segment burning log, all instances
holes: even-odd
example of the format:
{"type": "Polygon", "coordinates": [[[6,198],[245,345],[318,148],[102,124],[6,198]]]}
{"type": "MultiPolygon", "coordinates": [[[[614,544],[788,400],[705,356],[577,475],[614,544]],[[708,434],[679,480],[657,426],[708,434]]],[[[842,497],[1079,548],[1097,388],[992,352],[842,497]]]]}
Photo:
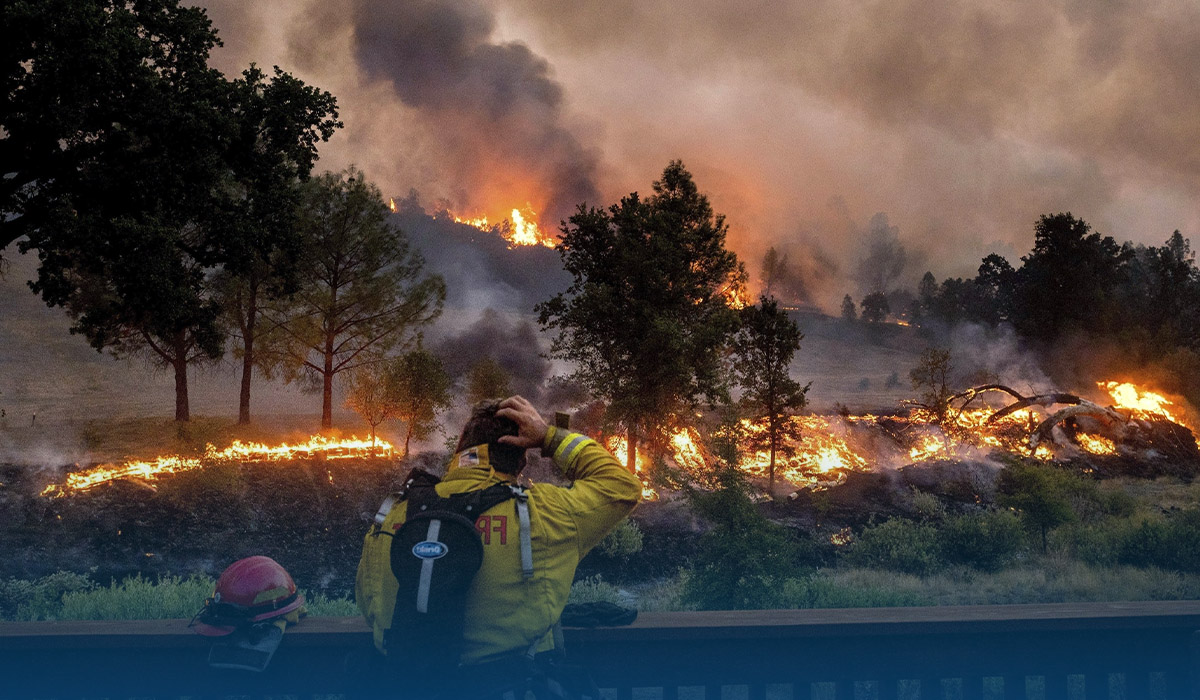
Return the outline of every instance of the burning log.
{"type": "Polygon", "coordinates": [[[965,409],[967,405],[976,398],[987,392],[996,391],[1007,393],[1019,401],[1023,401],[1025,397],[1018,392],[1007,386],[1000,384],[987,384],[974,387],[950,397],[949,401],[954,402],[960,400],[964,400],[960,406],[960,410],[965,409]]]}
{"type": "Polygon", "coordinates": [[[1076,397],[1078,403],[1058,411],[1041,422],[1032,432],[1030,438],[1030,448],[1033,452],[1042,441],[1052,437],[1051,433],[1054,428],[1069,420],[1077,420],[1084,417],[1093,419],[1094,424],[1088,426],[1084,432],[1094,435],[1098,434],[1115,442],[1125,441],[1127,434],[1128,419],[1114,409],[1103,407],[1076,397]]]}
{"type": "Polygon", "coordinates": [[[1035,406],[1049,406],[1057,404],[1077,405],[1083,403],[1090,403],[1073,394],[1063,393],[1048,393],[1022,398],[1006,407],[995,412],[988,419],[987,423],[992,424],[1016,412],[1035,406]]]}

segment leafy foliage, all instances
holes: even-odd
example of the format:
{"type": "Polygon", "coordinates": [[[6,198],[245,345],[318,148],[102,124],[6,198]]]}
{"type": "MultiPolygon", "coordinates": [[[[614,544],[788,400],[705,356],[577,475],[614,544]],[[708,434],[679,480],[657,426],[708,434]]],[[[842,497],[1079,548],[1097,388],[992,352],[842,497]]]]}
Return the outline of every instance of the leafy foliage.
{"type": "Polygon", "coordinates": [[[701,609],[753,609],[779,607],[784,584],[789,580],[803,577],[820,558],[814,542],[800,539],[794,533],[762,516],[750,500],[745,480],[740,470],[726,467],[717,472],[718,489],[710,493],[693,492],[692,501],[697,513],[714,523],[714,528],[702,538],[699,551],[687,580],[683,594],[684,601],[701,609]]]}
{"type": "Polygon", "coordinates": [[[1014,509],[1031,529],[1040,532],[1043,552],[1047,549],[1048,530],[1076,519],[1077,515],[1072,507],[1070,495],[1079,478],[1053,467],[1022,461],[1011,464],[1001,472],[997,483],[998,501],[1002,506],[1014,509]]]}
{"type": "Polygon", "coordinates": [[[892,311],[885,293],[877,291],[868,294],[862,299],[861,304],[862,311],[861,316],[862,320],[872,323],[879,323],[884,321],[892,311]]]}
{"type": "Polygon", "coordinates": [[[936,528],[931,524],[919,523],[902,518],[892,518],[880,524],[864,529],[848,550],[845,556],[847,563],[853,566],[875,567],[915,574],[928,574],[940,565],[940,554],[936,528]]]}
{"type": "Polygon", "coordinates": [[[389,350],[412,341],[418,329],[440,315],[446,287],[440,276],[424,274],[422,256],[412,250],[403,232],[387,223],[388,209],[378,189],[355,169],[339,173],[325,173],[304,184],[299,226],[303,236],[305,253],[299,266],[299,291],[291,300],[277,304],[268,312],[273,324],[283,332],[281,345],[273,349],[289,366],[294,377],[303,374],[319,383],[322,394],[322,428],[332,427],[333,378],[340,373],[370,363],[389,350]]]}
{"type": "Polygon", "coordinates": [[[952,517],[944,521],[938,529],[938,537],[941,559],[948,564],[965,565],[987,571],[997,571],[1010,562],[1026,545],[1026,534],[1018,517],[1010,511],[988,511],[952,517]]]}
{"type": "Polygon", "coordinates": [[[910,372],[911,388],[922,392],[916,404],[933,413],[939,425],[946,425],[950,399],[955,395],[949,384],[952,369],[950,351],[942,348],[926,347],[917,363],[910,372]]]}
{"type": "Polygon", "coordinates": [[[274,221],[286,217],[291,205],[278,195],[312,167],[316,144],[337,127],[334,99],[279,71],[268,83],[254,67],[233,82],[206,64],[217,37],[202,9],[179,6],[178,0],[6,2],[2,11],[5,101],[0,106],[0,150],[6,174],[0,187],[0,249],[22,236],[21,251],[36,250],[41,264],[33,288],[49,305],[66,307],[74,319],[72,331],[84,335],[93,347],[120,355],[139,353],[173,369],[176,382],[176,420],[188,421],[187,366],[193,362],[216,359],[223,349],[218,305],[210,285],[210,273],[223,266],[238,273],[245,250],[273,250],[262,238],[276,242],[274,221]]]}
{"type": "Polygon", "coordinates": [[[741,408],[755,422],[765,422],[766,428],[756,446],[769,452],[769,491],[774,492],[776,455],[781,452],[786,454],[799,437],[799,427],[789,418],[805,407],[808,385],[802,385],[791,378],[790,365],[802,337],[797,325],[779,308],[776,300],[763,296],[758,304],[742,308],[740,315],[740,328],[734,336],[731,345],[734,356],[733,374],[738,385],[742,388],[741,408]]]}
{"type": "Polygon", "coordinates": [[[396,400],[396,417],[405,424],[404,455],[408,455],[411,439],[425,439],[437,428],[436,415],[450,405],[450,381],[439,358],[432,353],[419,346],[417,348],[388,362],[387,388],[389,392],[396,400]]]}
{"type": "Polygon", "coordinates": [[[662,428],[701,399],[719,399],[726,393],[721,371],[721,349],[736,326],[736,313],[727,306],[724,294],[740,288],[746,275],[734,255],[724,247],[728,227],[723,216],[716,214],[681,162],[668,164],[649,199],[630,194],[605,210],[581,206],[564,227],[558,250],[574,281],[568,290],[537,306],[542,328],[556,331],[552,352],[576,364],[575,377],[608,404],[609,420],[625,427],[630,437],[629,461],[634,463],[639,439],[661,440],[662,428]]]}

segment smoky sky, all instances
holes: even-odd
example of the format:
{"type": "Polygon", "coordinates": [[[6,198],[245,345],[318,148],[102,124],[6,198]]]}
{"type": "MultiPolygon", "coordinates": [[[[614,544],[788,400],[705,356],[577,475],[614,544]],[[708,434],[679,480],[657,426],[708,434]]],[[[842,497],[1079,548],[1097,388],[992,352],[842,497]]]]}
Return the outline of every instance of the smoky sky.
{"type": "Polygon", "coordinates": [[[543,338],[536,327],[529,319],[502,314],[493,309],[488,309],[470,326],[461,332],[440,341],[435,350],[443,359],[447,372],[453,377],[461,378],[467,374],[473,365],[485,358],[492,358],[511,378],[513,392],[535,399],[539,396],[550,374],[551,364],[541,355],[543,338]]]}
{"type": "Polygon", "coordinates": [[[489,178],[528,179],[541,212],[551,224],[567,215],[581,202],[599,203],[595,184],[596,156],[562,125],[563,93],[548,63],[522,43],[493,41],[494,20],[490,10],[469,0],[358,0],[352,4],[356,58],[368,77],[389,82],[402,102],[442,124],[441,136],[448,143],[461,190],[490,190],[489,178]]]}
{"type": "Polygon", "coordinates": [[[925,260],[905,265],[914,281],[928,268],[938,277],[973,275],[981,257],[997,251],[1014,262],[1030,248],[1039,215],[1068,210],[1119,241],[1161,245],[1176,228],[1195,239],[1200,217],[1200,6],[1190,0],[1057,0],[996,3],[983,0],[896,0],[856,3],[833,0],[669,3],[662,0],[550,3],[527,0],[360,0],[337,2],[262,0],[251,5],[217,0],[208,5],[227,45],[216,56],[223,70],[253,62],[278,65],[338,95],[347,127],[322,149],[322,167],[337,169],[356,162],[389,193],[417,190],[469,212],[498,213],[527,203],[544,213],[542,227],[550,229],[579,202],[610,203],[632,191],[645,192],[671,159],[681,158],[731,226],[730,246],[753,268],[771,244],[809,272],[808,284],[818,304],[835,311],[843,293],[855,292],[873,216],[884,213],[903,249],[925,260]]]}

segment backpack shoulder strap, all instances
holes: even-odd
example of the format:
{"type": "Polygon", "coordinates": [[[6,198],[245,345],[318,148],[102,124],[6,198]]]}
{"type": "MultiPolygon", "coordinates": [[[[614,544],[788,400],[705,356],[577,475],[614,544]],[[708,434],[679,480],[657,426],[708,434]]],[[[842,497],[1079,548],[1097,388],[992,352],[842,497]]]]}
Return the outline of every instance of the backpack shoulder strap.
{"type": "Polygon", "coordinates": [[[440,477],[418,468],[413,468],[406,477],[400,489],[390,494],[383,502],[374,517],[374,521],[377,527],[382,525],[387,516],[396,504],[407,499],[414,489],[419,490],[426,488],[430,489],[440,482],[440,477]]]}

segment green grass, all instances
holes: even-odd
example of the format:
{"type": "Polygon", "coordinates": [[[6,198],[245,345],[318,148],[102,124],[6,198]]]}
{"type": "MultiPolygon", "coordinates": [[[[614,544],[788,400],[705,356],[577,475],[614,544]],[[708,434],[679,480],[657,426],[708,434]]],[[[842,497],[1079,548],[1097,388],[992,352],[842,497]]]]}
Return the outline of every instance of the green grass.
{"type": "MultiPolygon", "coordinates": [[[[0,620],[21,621],[54,620],[121,620],[191,618],[214,591],[214,579],[196,574],[187,577],[167,576],[154,580],[136,576],[98,587],[87,575],[59,572],[33,581],[11,579],[0,582],[0,620]]],[[[331,598],[322,594],[305,592],[306,606],[310,617],[356,616],[360,612],[350,598],[331,598]]]]}

